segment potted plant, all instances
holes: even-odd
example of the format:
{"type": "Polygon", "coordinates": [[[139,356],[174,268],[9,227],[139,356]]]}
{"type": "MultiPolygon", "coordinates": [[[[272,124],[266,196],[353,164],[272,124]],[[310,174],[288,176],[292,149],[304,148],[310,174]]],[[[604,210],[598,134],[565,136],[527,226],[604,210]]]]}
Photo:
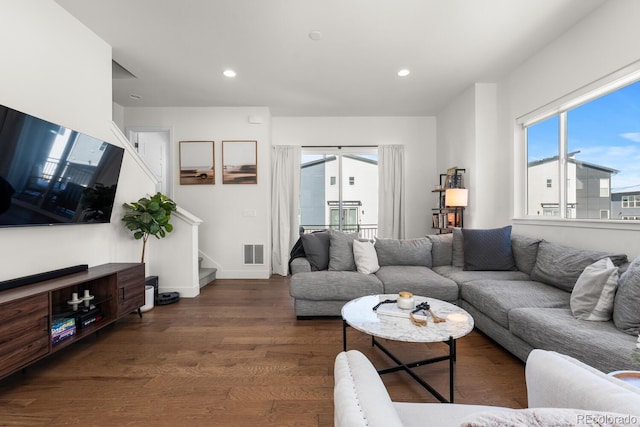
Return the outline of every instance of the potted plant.
{"type": "Polygon", "coordinates": [[[141,262],[144,262],[146,245],[149,236],[154,236],[158,239],[163,238],[174,229],[170,222],[172,212],[176,211],[176,206],[175,202],[165,195],[159,192],[150,198],[144,197],[135,202],[123,204],[126,212],[122,219],[128,229],[134,233],[134,238],[143,241],[141,262]]]}

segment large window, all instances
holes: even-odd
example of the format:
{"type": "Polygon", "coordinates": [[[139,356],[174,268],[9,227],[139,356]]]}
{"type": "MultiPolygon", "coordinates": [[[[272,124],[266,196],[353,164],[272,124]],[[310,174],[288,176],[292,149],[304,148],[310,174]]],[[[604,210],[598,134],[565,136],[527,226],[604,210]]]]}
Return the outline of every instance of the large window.
{"type": "Polygon", "coordinates": [[[551,216],[575,219],[636,219],[630,212],[622,213],[622,208],[635,206],[636,194],[640,199],[640,81],[600,95],[545,116],[524,125],[527,151],[527,205],[526,212],[528,216],[551,216]]]}
{"type": "Polygon", "coordinates": [[[301,161],[300,204],[300,225],[302,233],[329,228],[349,232],[358,233],[360,237],[373,238],[377,233],[378,209],[378,157],[376,148],[344,148],[340,149],[327,147],[320,149],[303,149],[301,161]]]}

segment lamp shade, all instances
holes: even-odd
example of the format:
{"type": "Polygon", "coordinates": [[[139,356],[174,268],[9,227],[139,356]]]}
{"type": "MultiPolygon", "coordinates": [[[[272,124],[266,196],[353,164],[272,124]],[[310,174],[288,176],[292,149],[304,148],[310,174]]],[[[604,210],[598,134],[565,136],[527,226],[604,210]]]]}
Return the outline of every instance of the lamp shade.
{"type": "Polygon", "coordinates": [[[451,188],[445,190],[445,206],[452,207],[466,207],[468,204],[468,189],[460,188],[451,188]]]}

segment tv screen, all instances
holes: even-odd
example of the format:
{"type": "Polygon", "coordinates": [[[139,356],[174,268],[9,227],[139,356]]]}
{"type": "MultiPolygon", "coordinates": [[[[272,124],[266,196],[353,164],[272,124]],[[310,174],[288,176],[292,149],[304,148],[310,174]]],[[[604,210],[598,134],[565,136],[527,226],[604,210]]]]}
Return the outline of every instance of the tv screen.
{"type": "Polygon", "coordinates": [[[124,149],[73,130],[0,105],[0,227],[90,223],[104,223],[110,221],[124,149]]]}

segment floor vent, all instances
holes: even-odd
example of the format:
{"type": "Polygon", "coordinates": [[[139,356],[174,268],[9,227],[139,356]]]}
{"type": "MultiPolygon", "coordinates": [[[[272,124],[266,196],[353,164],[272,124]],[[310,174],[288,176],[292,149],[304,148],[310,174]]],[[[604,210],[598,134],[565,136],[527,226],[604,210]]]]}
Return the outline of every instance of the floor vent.
{"type": "Polygon", "coordinates": [[[244,244],[244,265],[264,265],[264,244],[244,244]]]}

